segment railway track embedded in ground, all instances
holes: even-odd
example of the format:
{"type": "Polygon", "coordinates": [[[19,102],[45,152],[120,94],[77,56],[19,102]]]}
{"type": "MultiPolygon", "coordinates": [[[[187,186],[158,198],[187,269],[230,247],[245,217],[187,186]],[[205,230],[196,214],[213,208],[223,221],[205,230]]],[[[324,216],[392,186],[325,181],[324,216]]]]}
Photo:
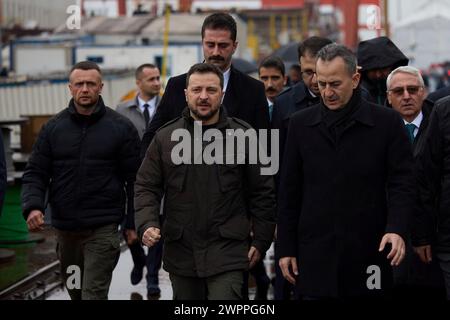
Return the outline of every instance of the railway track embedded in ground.
{"type": "Polygon", "coordinates": [[[60,265],[59,261],[55,261],[40,269],[28,276],[22,279],[0,292],[0,300],[45,300],[48,295],[54,290],[62,287],[62,280],[60,276],[60,265]]]}

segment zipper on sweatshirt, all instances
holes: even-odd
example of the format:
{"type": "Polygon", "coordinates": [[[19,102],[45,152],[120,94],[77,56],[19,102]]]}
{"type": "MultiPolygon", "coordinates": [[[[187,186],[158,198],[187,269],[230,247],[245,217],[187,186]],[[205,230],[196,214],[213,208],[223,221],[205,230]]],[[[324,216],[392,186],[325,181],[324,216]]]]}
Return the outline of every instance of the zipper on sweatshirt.
{"type": "MultiPolygon", "coordinates": [[[[78,175],[79,181],[77,193],[77,203],[81,205],[81,199],[82,199],[81,195],[84,183],[83,182],[85,176],[85,172],[83,172],[84,168],[85,168],[84,163],[85,146],[84,141],[86,136],[88,125],[87,121],[85,121],[82,126],[81,131],[80,143],[79,150],[78,175]]],[[[79,209],[78,212],[80,211],[79,209]]]]}

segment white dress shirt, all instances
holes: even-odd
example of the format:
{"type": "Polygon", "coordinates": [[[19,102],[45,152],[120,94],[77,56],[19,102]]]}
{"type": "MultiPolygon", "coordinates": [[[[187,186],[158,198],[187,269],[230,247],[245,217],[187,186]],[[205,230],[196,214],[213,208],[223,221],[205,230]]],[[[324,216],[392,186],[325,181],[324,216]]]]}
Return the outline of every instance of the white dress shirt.
{"type": "Polygon", "coordinates": [[[223,73],[224,81],[224,85],[223,92],[225,92],[227,88],[230,76],[230,67],[228,70],[223,73]]]}
{"type": "Polygon", "coordinates": [[[141,112],[144,113],[145,108],[144,107],[145,103],[149,105],[148,111],[149,111],[150,120],[152,118],[156,110],[156,104],[157,96],[156,96],[151,99],[147,101],[144,101],[139,95],[138,98],[138,105],[141,112]]]}

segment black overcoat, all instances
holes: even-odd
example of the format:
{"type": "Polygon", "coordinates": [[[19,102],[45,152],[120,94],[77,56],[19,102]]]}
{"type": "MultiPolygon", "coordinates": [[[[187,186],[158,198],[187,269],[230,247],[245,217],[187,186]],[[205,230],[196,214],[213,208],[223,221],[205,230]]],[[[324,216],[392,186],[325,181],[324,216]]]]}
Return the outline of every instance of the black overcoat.
{"type": "Polygon", "coordinates": [[[322,120],[321,104],[297,112],[290,120],[285,151],[280,190],[277,249],[281,256],[297,257],[299,272],[297,284],[302,294],[315,297],[343,297],[370,294],[374,291],[367,288],[367,281],[373,273],[371,266],[379,267],[381,274],[381,289],[387,289],[391,285],[392,271],[386,258],[388,252],[378,252],[380,241],[385,233],[396,233],[404,237],[414,201],[412,170],[412,154],[402,119],[395,111],[377,106],[359,98],[360,108],[351,116],[347,129],[334,140],[322,120]]]}

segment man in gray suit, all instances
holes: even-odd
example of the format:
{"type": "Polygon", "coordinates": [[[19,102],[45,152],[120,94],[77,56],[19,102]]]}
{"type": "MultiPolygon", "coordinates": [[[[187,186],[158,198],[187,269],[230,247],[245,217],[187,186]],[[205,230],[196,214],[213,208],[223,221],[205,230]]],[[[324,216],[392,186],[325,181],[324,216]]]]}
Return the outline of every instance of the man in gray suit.
{"type": "MultiPolygon", "coordinates": [[[[137,93],[135,97],[118,105],[116,109],[117,112],[131,120],[131,121],[137,129],[141,140],[153,117],[160,102],[160,95],[161,86],[159,69],[154,64],[143,64],[136,69],[135,76],[137,88],[137,93]]],[[[149,297],[156,297],[160,295],[158,279],[158,272],[161,266],[162,250],[162,243],[150,248],[147,255],[142,247],[135,230],[134,221],[127,220],[124,227],[124,235],[130,250],[134,264],[131,274],[131,282],[134,286],[139,283],[143,276],[143,270],[146,265],[147,269],[147,292],[149,297]]]]}
{"type": "Polygon", "coordinates": [[[159,68],[152,64],[143,64],[136,69],[135,74],[136,83],[138,90],[135,98],[124,102],[117,106],[116,111],[131,120],[137,129],[140,137],[142,139],[144,133],[157,109],[160,99],[159,95],[161,90],[160,73],[159,68]]]}

